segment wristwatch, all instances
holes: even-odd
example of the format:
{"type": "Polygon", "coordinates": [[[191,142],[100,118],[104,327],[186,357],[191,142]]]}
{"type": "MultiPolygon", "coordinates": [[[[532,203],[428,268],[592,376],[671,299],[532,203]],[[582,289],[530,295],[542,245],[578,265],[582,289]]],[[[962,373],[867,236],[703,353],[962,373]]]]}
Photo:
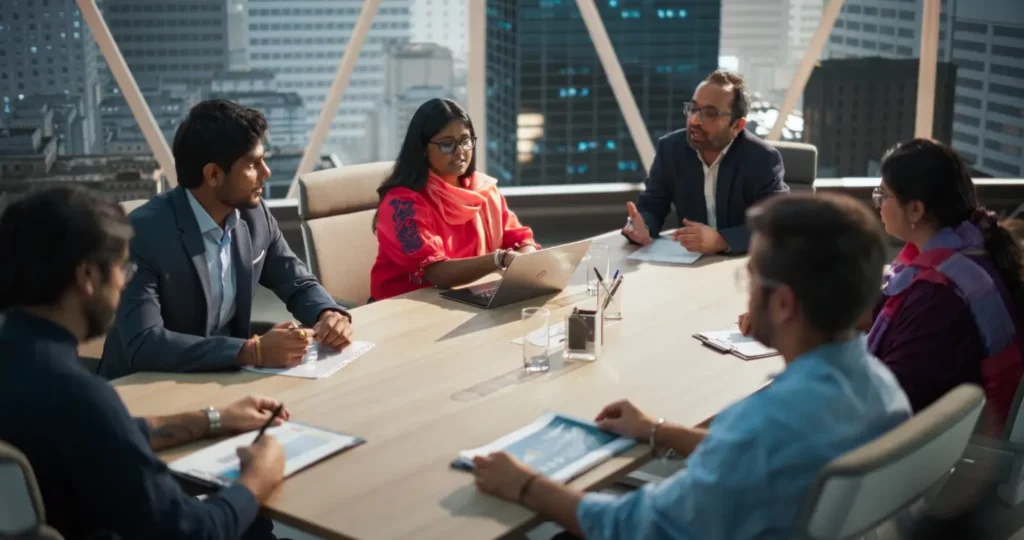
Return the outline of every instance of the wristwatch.
{"type": "Polygon", "coordinates": [[[203,410],[206,414],[209,424],[209,435],[218,435],[221,429],[221,416],[218,410],[212,406],[204,409],[203,410]]]}

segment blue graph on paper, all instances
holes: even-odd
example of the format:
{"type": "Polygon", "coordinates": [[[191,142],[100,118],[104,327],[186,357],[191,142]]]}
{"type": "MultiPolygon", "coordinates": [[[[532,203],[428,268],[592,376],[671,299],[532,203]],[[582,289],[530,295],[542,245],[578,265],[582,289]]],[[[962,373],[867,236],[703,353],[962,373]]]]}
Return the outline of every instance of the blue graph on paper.
{"type": "MultiPolygon", "coordinates": [[[[290,461],[329,442],[328,440],[314,435],[306,434],[301,434],[283,443],[286,456],[286,461],[290,461]]],[[[226,456],[221,458],[220,462],[231,465],[216,475],[221,479],[229,483],[233,483],[238,479],[240,472],[238,461],[236,456],[226,456]]]]}
{"type": "Polygon", "coordinates": [[[546,476],[551,476],[558,471],[617,439],[616,435],[605,432],[594,426],[581,423],[565,417],[555,416],[545,427],[508,446],[505,450],[527,465],[546,476]]]}

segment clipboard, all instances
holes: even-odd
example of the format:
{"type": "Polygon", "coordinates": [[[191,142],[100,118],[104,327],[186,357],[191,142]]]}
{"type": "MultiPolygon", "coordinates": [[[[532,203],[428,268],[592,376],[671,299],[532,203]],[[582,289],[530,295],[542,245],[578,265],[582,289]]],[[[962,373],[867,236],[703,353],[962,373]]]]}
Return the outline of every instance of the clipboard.
{"type": "Polygon", "coordinates": [[[758,342],[751,337],[744,336],[736,329],[701,332],[692,336],[707,346],[723,353],[731,354],[744,360],[752,360],[776,356],[779,352],[758,342]]]}

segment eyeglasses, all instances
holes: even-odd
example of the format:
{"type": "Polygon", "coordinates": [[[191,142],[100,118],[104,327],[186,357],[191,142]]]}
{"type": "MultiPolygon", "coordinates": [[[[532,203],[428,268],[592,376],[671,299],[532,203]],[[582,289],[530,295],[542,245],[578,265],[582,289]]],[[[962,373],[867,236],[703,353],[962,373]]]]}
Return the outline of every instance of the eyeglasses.
{"type": "Polygon", "coordinates": [[[756,275],[747,267],[741,267],[736,269],[734,276],[734,281],[738,291],[743,292],[749,292],[754,284],[764,287],[775,288],[783,283],[756,275]]]}
{"type": "Polygon", "coordinates": [[[475,147],[477,137],[465,137],[456,141],[449,140],[438,142],[431,141],[428,143],[438,146],[439,151],[443,154],[451,154],[455,152],[456,146],[466,151],[472,151],[475,147]]]}
{"type": "Polygon", "coordinates": [[[719,117],[732,115],[731,111],[722,112],[712,107],[694,107],[692,103],[686,103],[684,106],[684,112],[686,116],[690,116],[694,114],[698,114],[699,121],[704,122],[715,122],[719,117]]]}
{"type": "Polygon", "coordinates": [[[137,270],[137,264],[132,261],[126,261],[122,267],[124,275],[124,279],[125,283],[129,282],[135,274],[137,270]]]}
{"type": "Polygon", "coordinates": [[[872,195],[872,200],[873,204],[876,209],[881,209],[883,202],[891,198],[891,194],[888,193],[880,186],[873,188],[872,195]]]}

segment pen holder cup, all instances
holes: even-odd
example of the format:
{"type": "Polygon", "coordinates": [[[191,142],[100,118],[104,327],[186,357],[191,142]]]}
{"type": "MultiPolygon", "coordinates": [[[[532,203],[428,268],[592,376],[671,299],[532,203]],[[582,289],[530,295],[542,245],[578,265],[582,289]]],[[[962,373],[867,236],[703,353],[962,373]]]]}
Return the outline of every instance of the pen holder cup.
{"type": "Polygon", "coordinates": [[[604,311],[603,316],[606,321],[619,321],[623,319],[622,312],[623,296],[624,282],[617,287],[612,289],[612,294],[604,300],[604,311]]]}
{"type": "Polygon", "coordinates": [[[603,318],[600,312],[592,310],[579,310],[567,316],[565,320],[566,342],[564,356],[567,359],[594,361],[600,357],[603,341],[603,318]]]}

